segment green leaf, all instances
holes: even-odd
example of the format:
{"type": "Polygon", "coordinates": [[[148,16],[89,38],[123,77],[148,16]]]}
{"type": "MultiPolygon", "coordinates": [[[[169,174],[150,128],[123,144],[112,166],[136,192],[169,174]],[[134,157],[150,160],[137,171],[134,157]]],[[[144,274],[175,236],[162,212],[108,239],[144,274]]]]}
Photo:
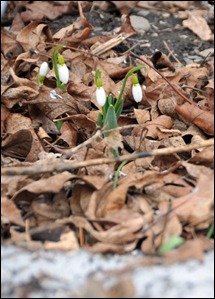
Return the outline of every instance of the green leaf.
{"type": "MultiPolygon", "coordinates": [[[[114,106],[112,105],[110,105],[107,111],[107,112],[104,122],[104,126],[105,130],[107,130],[117,128],[117,119],[116,114],[114,108],[114,106]]],[[[104,136],[107,137],[108,135],[108,133],[105,133],[104,136]]]]}
{"type": "Polygon", "coordinates": [[[214,224],[212,224],[207,234],[207,238],[212,238],[212,237],[214,233],[214,224]]]}
{"type": "Polygon", "coordinates": [[[185,242],[184,238],[177,236],[173,236],[169,238],[169,240],[158,249],[158,253],[161,254],[165,253],[180,246],[181,245],[185,242]]]}
{"type": "Polygon", "coordinates": [[[99,125],[102,129],[103,125],[103,114],[101,113],[99,113],[98,118],[98,123],[97,121],[98,127],[99,125]]]}
{"type": "Polygon", "coordinates": [[[102,108],[103,116],[104,120],[106,117],[107,111],[109,107],[108,98],[107,96],[105,104],[102,108]]]}
{"type": "Polygon", "coordinates": [[[127,165],[125,164],[129,161],[126,160],[122,162],[119,166],[115,172],[113,185],[113,189],[115,189],[117,186],[118,182],[119,174],[124,165],[127,165]]]}
{"type": "Polygon", "coordinates": [[[55,124],[59,131],[60,131],[61,128],[64,122],[61,120],[59,122],[58,120],[55,124]]]}
{"type": "Polygon", "coordinates": [[[109,94],[108,97],[108,106],[113,105],[114,105],[114,98],[112,94],[109,94]]]}
{"type": "Polygon", "coordinates": [[[124,104],[123,99],[121,99],[120,103],[119,101],[119,105],[117,109],[118,110],[115,110],[116,115],[117,119],[118,120],[122,111],[123,107],[123,102],[124,104]]]}

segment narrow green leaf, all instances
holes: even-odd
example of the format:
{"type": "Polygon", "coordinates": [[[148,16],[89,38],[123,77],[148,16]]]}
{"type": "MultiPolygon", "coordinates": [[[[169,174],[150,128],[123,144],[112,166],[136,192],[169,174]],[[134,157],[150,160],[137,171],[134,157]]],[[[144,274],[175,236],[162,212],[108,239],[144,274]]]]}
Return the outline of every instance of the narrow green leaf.
{"type": "Polygon", "coordinates": [[[103,114],[101,113],[99,113],[98,118],[98,122],[97,120],[98,127],[99,125],[102,129],[103,125],[103,114]]]}
{"type": "Polygon", "coordinates": [[[212,224],[207,234],[207,238],[211,238],[213,236],[214,232],[214,224],[212,224]]]}
{"type": "Polygon", "coordinates": [[[114,108],[114,106],[112,105],[110,105],[107,111],[107,113],[104,121],[104,125],[105,129],[112,129],[117,128],[117,121],[116,114],[114,108]]]}
{"type": "Polygon", "coordinates": [[[113,189],[115,189],[117,186],[118,182],[119,174],[123,167],[128,161],[126,160],[122,162],[119,166],[115,172],[113,185],[113,189]]]}
{"type": "Polygon", "coordinates": [[[108,106],[113,105],[114,105],[114,98],[112,94],[109,94],[108,97],[108,106]]]}
{"type": "Polygon", "coordinates": [[[121,99],[121,100],[117,109],[118,110],[115,110],[116,115],[117,119],[118,120],[121,114],[123,107],[123,102],[124,104],[123,99],[121,99]]]}
{"type": "Polygon", "coordinates": [[[106,117],[107,111],[109,107],[108,98],[107,96],[105,104],[102,108],[103,115],[103,119],[107,118],[106,117]]]}
{"type": "Polygon", "coordinates": [[[158,253],[161,254],[165,253],[169,251],[178,247],[183,244],[185,240],[184,239],[184,238],[177,236],[173,236],[169,238],[169,240],[158,249],[158,253]]]}
{"type": "Polygon", "coordinates": [[[60,131],[61,128],[64,122],[61,120],[60,120],[55,123],[55,124],[59,131],[60,131]]]}

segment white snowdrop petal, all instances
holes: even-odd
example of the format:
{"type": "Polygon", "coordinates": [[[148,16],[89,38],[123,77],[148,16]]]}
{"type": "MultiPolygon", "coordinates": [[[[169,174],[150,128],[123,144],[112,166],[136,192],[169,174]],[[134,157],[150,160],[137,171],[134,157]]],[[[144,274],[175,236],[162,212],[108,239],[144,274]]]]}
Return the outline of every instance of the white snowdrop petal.
{"type": "Polygon", "coordinates": [[[143,96],[142,89],[140,85],[141,84],[136,84],[132,85],[132,92],[134,100],[138,103],[141,102],[143,96]]]}
{"type": "Polygon", "coordinates": [[[49,71],[50,70],[47,62],[43,62],[40,67],[39,71],[39,75],[42,77],[46,77],[46,76],[49,71]]]}
{"type": "Polygon", "coordinates": [[[98,103],[101,107],[105,105],[106,99],[106,95],[105,91],[103,87],[98,87],[96,90],[96,99],[98,103]]]}
{"type": "Polygon", "coordinates": [[[67,64],[62,64],[64,65],[58,65],[58,69],[60,81],[64,84],[67,84],[69,80],[69,70],[66,65],[67,64]]]}

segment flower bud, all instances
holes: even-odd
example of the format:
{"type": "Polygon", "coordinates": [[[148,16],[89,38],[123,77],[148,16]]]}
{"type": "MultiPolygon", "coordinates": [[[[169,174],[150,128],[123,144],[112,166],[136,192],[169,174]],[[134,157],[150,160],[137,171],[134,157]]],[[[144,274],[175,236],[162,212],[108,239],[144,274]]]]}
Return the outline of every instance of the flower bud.
{"type": "Polygon", "coordinates": [[[65,63],[64,57],[60,54],[58,52],[58,64],[60,65],[64,65],[65,63]]]}
{"type": "Polygon", "coordinates": [[[46,76],[49,71],[50,70],[47,62],[43,62],[40,67],[38,75],[38,83],[40,87],[44,84],[44,80],[46,76]]]}
{"type": "Polygon", "coordinates": [[[43,77],[47,77],[46,76],[49,71],[50,70],[47,62],[43,62],[40,67],[39,72],[39,76],[43,77]]]}
{"type": "Polygon", "coordinates": [[[69,80],[69,70],[66,65],[67,64],[62,64],[64,65],[58,65],[58,69],[59,77],[60,81],[64,84],[67,84],[69,80]]]}
{"type": "Polygon", "coordinates": [[[140,85],[138,80],[137,75],[133,74],[132,79],[132,84],[133,82],[132,89],[132,94],[134,99],[137,103],[141,102],[143,96],[142,89],[140,85]]]}
{"type": "Polygon", "coordinates": [[[101,107],[105,105],[106,101],[106,94],[104,89],[101,85],[101,87],[97,87],[96,92],[96,99],[98,103],[101,107]]]}

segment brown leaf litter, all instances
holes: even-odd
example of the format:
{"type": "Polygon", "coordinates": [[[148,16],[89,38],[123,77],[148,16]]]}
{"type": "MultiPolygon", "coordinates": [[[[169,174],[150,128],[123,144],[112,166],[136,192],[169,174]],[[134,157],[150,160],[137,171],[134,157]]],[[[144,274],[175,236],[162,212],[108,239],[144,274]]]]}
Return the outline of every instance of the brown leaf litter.
{"type": "MultiPolygon", "coordinates": [[[[14,22],[10,30],[2,29],[2,104],[1,116],[2,158],[2,235],[6,242],[12,242],[32,249],[43,248],[55,250],[76,250],[83,247],[95,252],[126,253],[138,248],[144,252],[154,256],[154,261],[148,259],[148,263],[159,262],[158,249],[173,236],[182,236],[186,242],[178,249],[163,255],[163,261],[185,260],[192,257],[201,259],[204,251],[210,248],[212,243],[206,236],[213,222],[213,160],[214,108],[213,65],[212,60],[199,64],[182,65],[171,61],[165,53],[158,51],[151,57],[144,55],[136,57],[129,51],[119,57],[116,47],[124,42],[128,37],[135,36],[136,32],[132,26],[128,15],[121,17],[121,26],[115,35],[92,36],[94,29],[83,13],[92,7],[87,1],[78,2],[78,6],[71,1],[64,5],[58,1],[54,3],[37,1],[32,3],[24,3],[26,11],[10,13],[18,20],[17,27],[14,22]],[[131,90],[131,78],[129,78],[123,98],[124,106],[119,121],[119,128],[104,138],[103,131],[98,130],[97,121],[100,108],[96,102],[94,77],[97,67],[101,70],[103,85],[107,93],[111,93],[117,97],[125,75],[135,65],[146,66],[139,73],[144,96],[140,104],[134,107],[131,90]],[[37,75],[40,65],[44,60],[51,66],[51,57],[54,47],[59,44],[65,45],[61,52],[69,69],[70,77],[65,92],[55,88],[55,79],[54,72],[50,71],[41,89],[37,83],[37,75]],[[53,35],[43,18],[52,20],[62,15],[78,11],[80,18],[53,35]],[[118,148],[121,156],[113,158],[111,150],[118,148]],[[50,93],[54,88],[60,98],[53,99],[50,93]],[[57,128],[56,123],[63,120],[61,128],[57,128]],[[121,170],[116,172],[122,161],[124,164],[121,170]]],[[[192,11],[184,17],[183,25],[194,31],[202,41],[211,40],[210,29],[203,16],[192,11]],[[198,22],[203,26],[192,26],[198,22]]],[[[121,2],[111,1],[123,13],[129,14],[135,7],[151,9],[156,9],[150,1],[121,2]]],[[[172,1],[168,4],[164,1],[170,12],[186,11],[188,1],[172,1]]],[[[113,289],[107,294],[112,298],[117,291],[123,299],[123,291],[113,289]]],[[[133,291],[132,287],[128,287],[130,295],[133,291]]],[[[101,289],[103,296],[105,291],[101,289]]]]}

